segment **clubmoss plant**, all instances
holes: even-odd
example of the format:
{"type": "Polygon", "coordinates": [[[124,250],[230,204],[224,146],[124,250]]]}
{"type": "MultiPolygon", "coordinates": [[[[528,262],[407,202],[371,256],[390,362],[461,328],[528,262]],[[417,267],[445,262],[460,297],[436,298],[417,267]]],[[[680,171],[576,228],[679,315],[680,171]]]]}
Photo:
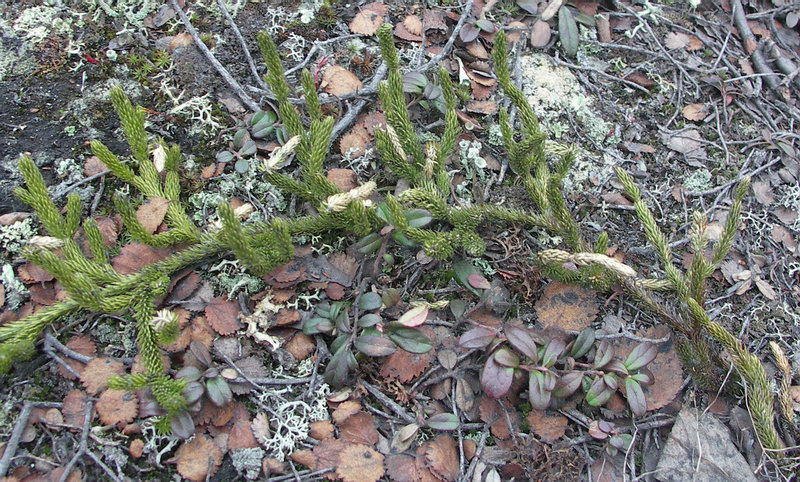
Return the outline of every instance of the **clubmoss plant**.
{"type": "MultiPolygon", "coordinates": [[[[429,256],[445,260],[460,251],[472,256],[482,255],[486,245],[478,231],[485,222],[519,223],[561,238],[566,250],[542,250],[537,257],[543,271],[552,278],[605,290],[622,285],[681,334],[689,364],[711,366],[720,358],[714,347],[718,344],[728,351],[740,376],[760,441],[776,457],[782,447],[773,424],[772,394],[762,364],[737,339],[710,318],[704,309],[704,282],[728,253],[735,235],[748,182],[739,185],[722,236],[709,257],[702,256],[706,243],[704,217],[694,217],[692,246],[696,257],[686,274],[675,267],[667,241],[630,176],[619,169],[618,175],[650,242],[655,246],[665,274],[664,279],[642,278],[632,268],[606,256],[608,237],[604,232],[591,241],[581,230],[564,201],[562,183],[575,158],[574,147],[549,143],[525,94],[511,82],[504,32],[497,33],[493,55],[498,83],[517,109],[517,127],[506,109],[499,110],[499,128],[510,166],[536,207],[536,213],[492,205],[459,206],[452,197],[445,161],[455,150],[460,127],[456,112],[457,97],[448,72],[440,70],[437,78],[444,102],[444,128],[438,141],[423,142],[416,132],[407,107],[398,53],[393,43],[391,25],[384,25],[378,32],[381,53],[388,67],[388,79],[379,86],[379,97],[388,125],[376,133],[376,146],[381,162],[395,177],[407,180],[411,188],[377,206],[369,198],[378,187],[371,181],[344,193],[325,177],[324,164],[331,149],[334,119],[323,114],[310,72],[301,75],[307,118],[290,101],[290,92],[275,44],[266,32],[257,37],[268,72],[265,79],[274,93],[286,143],[264,165],[264,178],[285,194],[292,194],[314,207],[317,214],[243,224],[225,201],[218,205],[219,226],[196,226],[181,203],[178,167],[182,156],[178,147],[146,136],[144,109],[132,105],[119,88],[111,94],[131,151],[130,161],[121,159],[100,142],[92,142],[92,150],[118,178],[141,193],[148,202],[168,200],[167,231],[151,235],[137,220],[131,202],[122,195],[113,199],[131,238],[153,246],[172,247],[177,251],[164,260],[125,276],[112,270],[98,227],[90,218],[81,223],[83,211],[78,195],[68,196],[64,215],[49,197],[41,175],[31,159],[23,156],[19,166],[26,184],[16,194],[34,209],[49,237],[23,251],[27,258],[55,275],[70,297],[25,318],[0,327],[0,370],[7,371],[13,361],[30,356],[41,330],[69,314],[85,311],[121,314],[136,322],[138,348],[145,363],[146,373],[118,378],[110,385],[124,389],[150,388],[166,414],[158,423],[159,430],[169,430],[170,423],[186,414],[185,380],[172,378],[162,365],[159,346],[174,333],[169,323],[157,322],[155,300],[166,292],[171,274],[187,266],[220,258],[234,258],[252,274],[261,274],[289,261],[293,254],[292,237],[330,232],[367,236],[388,222],[405,240],[421,245],[429,256]],[[82,226],[91,254],[86,256],[73,238],[82,226]],[[297,159],[296,173],[278,171],[291,152],[297,159]],[[407,212],[427,212],[425,224],[414,222],[407,212]],[[154,152],[163,162],[154,164],[154,152]]],[[[350,349],[335,350],[330,363],[345,373],[357,362],[350,349]]]]}

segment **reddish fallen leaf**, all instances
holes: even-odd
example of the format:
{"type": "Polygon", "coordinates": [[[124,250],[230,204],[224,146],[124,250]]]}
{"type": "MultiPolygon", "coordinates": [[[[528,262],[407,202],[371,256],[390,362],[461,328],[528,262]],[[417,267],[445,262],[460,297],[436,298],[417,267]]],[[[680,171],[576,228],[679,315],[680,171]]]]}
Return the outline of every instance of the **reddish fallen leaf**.
{"type": "Polygon", "coordinates": [[[113,376],[118,376],[124,374],[125,370],[125,366],[121,362],[108,358],[95,358],[88,363],[81,374],[81,381],[89,394],[96,395],[107,388],[108,379],[113,376]]]}
{"type": "Polygon", "coordinates": [[[350,416],[361,411],[362,409],[360,402],[353,400],[348,400],[343,402],[336,408],[332,414],[332,417],[335,423],[339,425],[342,423],[350,416]]]}
{"type": "Polygon", "coordinates": [[[345,482],[376,482],[384,475],[384,456],[368,446],[359,444],[354,444],[348,446],[341,451],[336,470],[336,474],[345,482]]]}
{"type": "Polygon", "coordinates": [[[328,66],[322,76],[322,89],[327,93],[334,96],[341,96],[355,92],[362,88],[362,83],[354,74],[343,67],[336,65],[328,66]]]}
{"type": "Polygon", "coordinates": [[[85,177],[90,177],[101,173],[108,169],[106,165],[96,156],[90,156],[84,161],[83,172],[85,177]]]}
{"type": "Polygon", "coordinates": [[[225,336],[230,335],[242,328],[239,319],[240,308],[237,302],[229,299],[225,296],[221,296],[212,299],[205,309],[206,320],[211,327],[219,334],[225,336]]]}
{"type": "Polygon", "coordinates": [[[568,419],[561,415],[553,415],[549,414],[545,411],[537,410],[531,410],[528,414],[526,418],[531,431],[540,437],[544,441],[548,443],[552,443],[564,436],[566,428],[568,424],[568,419]]]}
{"type": "Polygon", "coordinates": [[[96,406],[101,422],[105,425],[111,425],[121,423],[131,423],[138,414],[138,400],[136,396],[133,392],[122,390],[106,390],[100,396],[96,406]]]}
{"type": "Polygon", "coordinates": [[[434,440],[429,443],[425,452],[425,458],[429,468],[441,481],[455,481],[459,474],[459,465],[458,452],[455,441],[450,435],[440,434],[434,440]]]}
{"type": "Polygon", "coordinates": [[[387,474],[392,481],[399,482],[417,482],[420,478],[415,465],[415,458],[409,455],[403,454],[391,454],[386,457],[385,465],[387,474]]]}
{"type": "Polygon", "coordinates": [[[381,2],[374,2],[364,6],[360,12],[353,18],[349,25],[350,31],[355,34],[368,35],[374,35],[383,22],[384,15],[386,14],[388,7],[381,2]]]}
{"type": "Polygon", "coordinates": [[[221,463],[223,454],[221,449],[206,435],[198,435],[190,441],[183,444],[177,451],[175,457],[175,461],[177,464],[177,469],[181,476],[191,481],[196,482],[204,481],[209,477],[215,474],[221,463]]]}
{"type": "MultiPolygon", "coordinates": [[[[394,35],[403,40],[411,42],[421,42],[422,38],[420,34],[415,34],[409,31],[404,21],[399,21],[395,26],[394,35]]],[[[413,29],[415,26],[415,22],[411,21],[410,23],[413,29]]]]}
{"type": "Polygon", "coordinates": [[[319,441],[334,437],[335,429],[333,424],[328,420],[322,420],[320,421],[316,421],[309,424],[309,436],[319,441]]]}
{"type": "Polygon", "coordinates": [[[228,449],[233,450],[247,448],[255,448],[260,446],[254,435],[251,426],[251,422],[247,408],[241,404],[237,403],[234,410],[233,421],[233,425],[229,433],[228,444],[228,449]]]}
{"type": "Polygon", "coordinates": [[[538,318],[545,328],[554,327],[564,330],[570,330],[579,331],[589,326],[595,319],[599,311],[596,293],[589,289],[557,282],[552,282],[546,286],[542,295],[535,305],[538,318]]]}
{"type": "MultiPolygon", "coordinates": [[[[85,408],[90,396],[83,391],[75,389],[68,392],[63,401],[62,410],[62,414],[64,418],[64,423],[71,426],[76,427],[76,430],[81,430],[84,424],[85,418],[85,408]]],[[[94,415],[94,411],[92,411],[92,418],[94,415]]]]}
{"type": "MultiPolygon", "coordinates": [[[[673,338],[671,335],[667,341],[656,346],[658,353],[653,361],[645,367],[653,374],[654,384],[642,386],[647,404],[647,411],[657,410],[672,402],[682,386],[684,377],[679,358],[674,348],[673,338]]],[[[624,361],[630,353],[640,342],[623,338],[613,339],[614,357],[624,361]]],[[[646,338],[657,339],[667,336],[670,332],[669,328],[664,326],[657,326],[644,331],[638,335],[646,338]]]]}
{"type": "MultiPolygon", "coordinates": [[[[66,344],[67,347],[76,352],[82,355],[90,357],[96,356],[96,345],[89,337],[82,335],[75,335],[66,344]]],[[[64,361],[80,375],[83,371],[85,366],[83,363],[73,359],[64,357],[64,361]]],[[[69,372],[63,367],[59,365],[58,370],[60,375],[66,379],[70,380],[74,380],[76,377],[69,372]]]]}
{"type": "Polygon", "coordinates": [[[235,408],[238,404],[232,401],[225,405],[220,407],[212,403],[204,403],[203,407],[199,413],[195,415],[195,420],[199,422],[198,425],[210,424],[216,427],[221,427],[227,424],[233,417],[235,408]]]}
{"type": "Polygon", "coordinates": [[[158,227],[163,221],[171,201],[162,197],[154,197],[143,204],[137,209],[136,216],[140,223],[149,234],[154,234],[158,227]]]}
{"type": "Polygon", "coordinates": [[[374,417],[367,413],[362,411],[354,414],[343,421],[340,425],[340,439],[350,442],[370,446],[374,446],[379,441],[379,434],[376,428],[374,417]]]}
{"type": "Polygon", "coordinates": [[[140,458],[143,454],[145,445],[143,440],[139,439],[133,439],[129,445],[129,453],[132,457],[136,459],[140,458]]]}
{"type": "MultiPolygon", "coordinates": [[[[346,192],[351,190],[358,186],[358,179],[356,173],[351,169],[334,168],[329,170],[326,175],[327,179],[333,183],[337,187],[341,190],[346,192]]],[[[366,129],[364,129],[365,133],[366,129]]]]}
{"type": "Polygon", "coordinates": [[[17,268],[17,275],[24,284],[41,283],[51,281],[54,279],[53,274],[32,263],[25,263],[17,268]]]}
{"type": "Polygon", "coordinates": [[[121,249],[121,253],[112,259],[112,267],[120,274],[125,275],[137,272],[145,266],[162,260],[170,254],[169,248],[155,248],[142,243],[134,242],[126,245],[121,249]]]}
{"type": "Polygon", "coordinates": [[[398,350],[386,358],[381,367],[380,373],[382,377],[395,379],[403,383],[407,383],[419,376],[430,366],[433,350],[422,354],[416,354],[408,352],[404,350],[398,350]]]}
{"type": "Polygon", "coordinates": [[[367,147],[372,140],[366,129],[356,124],[353,128],[342,136],[339,142],[339,151],[343,156],[347,156],[352,159],[358,157],[363,156],[366,152],[367,147]]]}
{"type": "Polygon", "coordinates": [[[624,77],[624,79],[646,88],[654,87],[655,82],[643,73],[638,71],[634,71],[624,77]]]}
{"type": "Polygon", "coordinates": [[[482,396],[479,406],[481,420],[489,424],[492,435],[499,439],[505,440],[511,437],[512,431],[517,431],[520,419],[519,412],[515,410],[505,410],[498,401],[486,396],[482,396]],[[509,426],[509,419],[513,425],[509,426]]]}
{"type": "Polygon", "coordinates": [[[296,360],[301,361],[307,359],[316,349],[316,344],[313,338],[298,331],[284,347],[289,353],[293,355],[296,360]]]}
{"type": "MultiPolygon", "coordinates": [[[[315,458],[313,466],[314,470],[335,469],[339,466],[341,453],[350,445],[340,440],[331,438],[322,441],[311,451],[315,458]]],[[[328,473],[324,476],[331,480],[335,478],[334,473],[328,473]]]]}
{"type": "Polygon", "coordinates": [[[552,34],[550,26],[547,22],[539,20],[534,23],[531,30],[530,42],[532,47],[537,48],[544,48],[550,42],[552,34]]]}

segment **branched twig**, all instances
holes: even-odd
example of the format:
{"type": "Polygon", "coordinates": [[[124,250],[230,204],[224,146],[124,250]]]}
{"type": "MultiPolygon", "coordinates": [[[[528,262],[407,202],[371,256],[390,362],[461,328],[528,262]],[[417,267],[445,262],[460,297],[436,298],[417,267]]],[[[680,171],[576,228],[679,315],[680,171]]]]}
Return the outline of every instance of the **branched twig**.
{"type": "Polygon", "coordinates": [[[362,380],[360,383],[364,386],[370,394],[374,397],[383,405],[399,416],[407,423],[417,423],[417,420],[411,415],[406,412],[403,408],[380,391],[379,389],[367,382],[362,380]]]}
{"type": "Polygon", "coordinates": [[[188,17],[183,10],[178,4],[176,0],[169,0],[169,4],[178,14],[187,31],[192,37],[196,46],[203,54],[231,88],[235,91],[237,95],[248,108],[252,111],[258,111],[260,108],[257,102],[247,94],[237,80],[233,78],[226,68],[220,63],[204,43],[200,37],[198,32],[192,25],[188,17]]]}
{"type": "Polygon", "coordinates": [[[239,42],[252,75],[259,86],[264,90],[269,91],[269,87],[258,73],[258,72],[253,59],[241,32],[235,22],[233,18],[228,11],[223,0],[217,0],[217,5],[231,26],[232,29],[239,42]]]}
{"type": "Polygon", "coordinates": [[[65,482],[69,476],[73,468],[77,462],[88,450],[88,439],[91,427],[93,405],[93,401],[87,401],[84,407],[84,422],[82,428],[81,436],[78,449],[68,463],[65,468],[58,482],[65,482]]]}
{"type": "Polygon", "coordinates": [[[6,444],[2,458],[0,458],[0,477],[5,477],[8,470],[14,457],[32,412],[33,408],[61,408],[63,404],[56,402],[38,402],[26,401],[23,405],[22,409],[13,429],[10,437],[6,444]]]}

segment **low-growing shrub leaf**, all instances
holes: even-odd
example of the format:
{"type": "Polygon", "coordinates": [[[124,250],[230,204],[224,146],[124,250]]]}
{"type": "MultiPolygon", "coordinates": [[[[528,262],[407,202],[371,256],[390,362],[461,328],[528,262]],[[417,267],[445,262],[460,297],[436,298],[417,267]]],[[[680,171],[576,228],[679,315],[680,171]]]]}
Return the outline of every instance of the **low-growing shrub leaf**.
{"type": "Polygon", "coordinates": [[[459,344],[463,347],[469,349],[476,349],[485,347],[494,341],[497,335],[495,331],[481,326],[477,326],[462,334],[459,340],[459,344]]]}
{"type": "Polygon", "coordinates": [[[643,416],[647,410],[645,395],[639,382],[629,377],[625,379],[625,395],[632,412],[637,416],[643,416]]]}
{"type": "Polygon", "coordinates": [[[424,324],[427,319],[429,308],[425,304],[411,309],[402,315],[397,321],[401,325],[408,327],[415,327],[424,324]]]}
{"type": "Polygon", "coordinates": [[[381,357],[390,355],[397,350],[397,346],[390,339],[381,336],[367,335],[361,335],[355,339],[354,344],[355,348],[366,355],[373,357],[381,357]]]}
{"type": "Polygon", "coordinates": [[[523,328],[511,324],[504,326],[504,331],[509,343],[517,350],[530,359],[534,364],[538,362],[538,348],[533,338],[528,331],[523,328]]]}
{"type": "Polygon", "coordinates": [[[433,348],[433,342],[422,332],[414,328],[404,327],[398,327],[390,329],[388,336],[393,341],[401,348],[412,353],[426,353],[433,348]]]}
{"type": "Polygon", "coordinates": [[[494,352],[493,357],[497,363],[503,366],[508,367],[515,368],[519,367],[519,356],[511,350],[509,348],[503,347],[494,352]]]}
{"type": "Polygon", "coordinates": [[[497,363],[492,355],[487,359],[481,374],[480,381],[485,393],[490,397],[496,399],[501,398],[506,395],[511,386],[513,379],[513,368],[505,367],[497,363]]]}
{"type": "Polygon", "coordinates": [[[434,415],[426,420],[426,425],[431,428],[436,430],[449,431],[458,429],[460,422],[459,418],[455,414],[449,413],[441,413],[434,415]]]}
{"type": "Polygon", "coordinates": [[[594,329],[588,328],[584,328],[579,334],[574,342],[570,351],[570,355],[574,358],[580,358],[590,351],[594,344],[596,338],[594,329]]]}
{"type": "Polygon", "coordinates": [[[651,343],[641,343],[636,346],[626,359],[624,364],[628,371],[634,371],[645,366],[654,360],[658,353],[656,346],[651,343]]]}

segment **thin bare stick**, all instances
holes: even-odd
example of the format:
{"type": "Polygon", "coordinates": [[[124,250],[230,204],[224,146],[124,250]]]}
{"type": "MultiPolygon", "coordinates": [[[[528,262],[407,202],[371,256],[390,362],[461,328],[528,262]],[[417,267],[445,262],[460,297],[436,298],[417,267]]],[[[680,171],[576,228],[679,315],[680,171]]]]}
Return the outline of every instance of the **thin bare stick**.
{"type": "Polygon", "coordinates": [[[452,33],[448,39],[441,52],[435,56],[429,61],[424,64],[415,71],[417,72],[423,73],[438,65],[439,62],[448,54],[464,24],[471,13],[474,0],[467,0],[463,12],[452,33]]]}
{"type": "Polygon", "coordinates": [[[91,427],[93,403],[88,400],[84,407],[84,422],[82,428],[81,436],[78,449],[70,460],[66,466],[59,479],[59,482],[65,482],[69,476],[77,462],[88,450],[88,439],[91,427]]]}
{"type": "Polygon", "coordinates": [[[258,72],[253,59],[241,32],[226,7],[223,0],[217,0],[217,5],[230,25],[239,42],[252,75],[259,86],[263,89],[269,91],[269,87],[258,73],[258,72]]]}
{"type": "Polygon", "coordinates": [[[374,397],[383,405],[402,418],[407,423],[417,423],[417,420],[413,416],[409,414],[399,405],[384,394],[377,388],[367,382],[362,380],[361,383],[367,390],[374,397]]]}
{"type": "Polygon", "coordinates": [[[13,429],[10,437],[6,444],[5,450],[0,461],[0,477],[5,477],[8,470],[14,457],[32,412],[33,408],[61,408],[63,404],[56,402],[37,402],[25,401],[13,429]]]}
{"type": "Polygon", "coordinates": [[[201,39],[198,32],[192,25],[187,15],[178,4],[176,0],[169,0],[169,4],[178,14],[187,31],[192,37],[196,46],[203,54],[211,64],[223,78],[230,88],[234,90],[237,95],[246,106],[252,111],[258,111],[260,108],[257,102],[247,94],[239,83],[215,57],[201,39]]]}

